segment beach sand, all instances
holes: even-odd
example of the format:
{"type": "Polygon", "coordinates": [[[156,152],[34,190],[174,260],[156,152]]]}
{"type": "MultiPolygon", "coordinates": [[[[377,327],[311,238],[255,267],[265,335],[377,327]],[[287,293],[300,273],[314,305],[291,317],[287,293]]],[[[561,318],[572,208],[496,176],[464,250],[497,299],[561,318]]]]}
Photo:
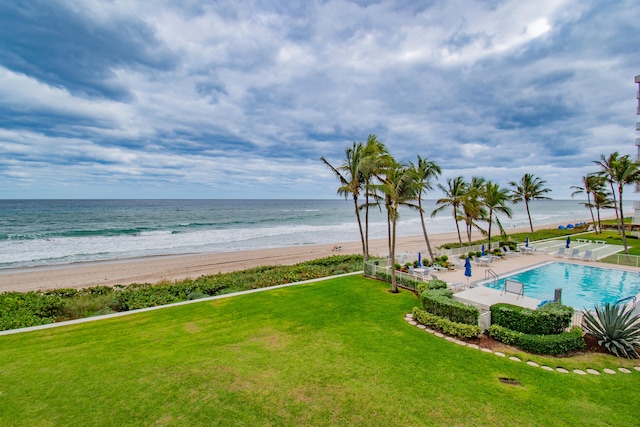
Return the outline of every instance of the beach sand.
{"type": "MultiPolygon", "coordinates": [[[[361,254],[361,242],[335,242],[342,249],[338,252],[332,251],[333,245],[310,245],[236,252],[167,256],[143,258],[16,269],[0,270],[0,292],[45,290],[63,288],[83,288],[101,285],[111,286],[119,284],[126,285],[133,283],[155,283],[165,280],[170,281],[241,270],[264,265],[288,265],[338,254],[361,254]]],[[[413,257],[418,251],[427,252],[423,236],[398,237],[396,254],[405,253],[413,257]]],[[[387,257],[388,252],[388,239],[376,239],[369,242],[371,256],[387,257]]],[[[429,236],[433,248],[446,243],[457,241],[457,233],[442,233],[429,236]]],[[[533,227],[536,229],[555,228],[557,224],[533,227]]],[[[528,231],[527,227],[512,232],[528,231]]],[[[476,234],[473,239],[480,239],[480,235],[476,234]]]]}

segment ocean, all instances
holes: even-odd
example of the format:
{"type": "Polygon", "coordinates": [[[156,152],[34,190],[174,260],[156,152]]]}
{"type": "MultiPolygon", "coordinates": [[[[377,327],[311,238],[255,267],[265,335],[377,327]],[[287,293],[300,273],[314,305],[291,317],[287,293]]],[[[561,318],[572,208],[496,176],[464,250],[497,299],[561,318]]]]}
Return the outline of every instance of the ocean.
{"type": "MultiPolygon", "coordinates": [[[[338,200],[0,200],[0,269],[4,269],[166,255],[225,252],[320,244],[332,245],[338,242],[360,241],[352,201],[338,200]]],[[[576,200],[533,201],[531,207],[533,224],[574,223],[589,218],[589,211],[576,200]]],[[[426,200],[423,206],[428,213],[426,225],[429,234],[455,232],[455,224],[448,209],[432,219],[429,214],[436,206],[434,200],[426,200]]],[[[406,209],[400,212],[398,236],[422,235],[418,212],[406,209]]],[[[512,206],[513,218],[499,217],[505,229],[529,226],[523,203],[512,206]]],[[[385,213],[375,209],[371,213],[370,239],[387,238],[385,213]]],[[[606,211],[607,216],[614,216],[613,211],[606,211]]]]}

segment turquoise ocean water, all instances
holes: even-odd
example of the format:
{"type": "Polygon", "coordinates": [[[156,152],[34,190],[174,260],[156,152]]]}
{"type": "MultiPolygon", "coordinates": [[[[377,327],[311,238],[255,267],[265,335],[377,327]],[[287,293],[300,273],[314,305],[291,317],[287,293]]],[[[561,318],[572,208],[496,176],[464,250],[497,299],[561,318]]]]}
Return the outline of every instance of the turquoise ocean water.
{"type": "MultiPolygon", "coordinates": [[[[0,200],[0,269],[163,255],[236,251],[280,247],[358,241],[359,237],[352,201],[336,200],[0,200]]],[[[535,201],[531,207],[534,224],[573,223],[589,218],[589,212],[576,200],[555,201],[535,201]]],[[[417,235],[422,234],[418,212],[406,210],[401,212],[398,230],[400,236],[417,235]]],[[[448,210],[434,218],[427,215],[427,228],[430,233],[455,232],[455,224],[448,210]]],[[[371,217],[371,239],[387,237],[385,213],[374,210],[371,217]]],[[[505,228],[528,226],[524,205],[513,205],[514,214],[512,219],[500,218],[505,228]]],[[[430,213],[435,207],[435,201],[425,201],[425,210],[430,213]]]]}

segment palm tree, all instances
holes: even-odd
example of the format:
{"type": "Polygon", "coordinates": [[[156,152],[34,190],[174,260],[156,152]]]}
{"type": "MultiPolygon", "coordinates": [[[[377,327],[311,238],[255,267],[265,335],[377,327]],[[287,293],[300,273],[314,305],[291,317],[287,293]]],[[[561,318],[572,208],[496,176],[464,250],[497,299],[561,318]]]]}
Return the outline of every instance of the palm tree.
{"type": "Polygon", "coordinates": [[[426,228],[424,217],[424,210],[422,206],[422,195],[433,189],[432,180],[441,174],[441,168],[436,163],[418,155],[418,160],[417,164],[410,163],[411,167],[414,169],[417,176],[418,194],[418,205],[421,222],[423,233],[431,261],[434,262],[434,256],[426,228]]]}
{"type": "MultiPolygon", "coordinates": [[[[418,197],[419,186],[417,185],[418,179],[414,168],[408,166],[400,163],[395,162],[385,167],[384,176],[378,189],[384,196],[389,227],[389,250],[391,263],[395,262],[396,233],[397,229],[397,222],[399,218],[399,206],[408,206],[418,209],[417,205],[410,203],[418,197]]],[[[391,267],[391,276],[392,292],[398,292],[396,280],[395,268],[391,267]]]]}
{"type": "Polygon", "coordinates": [[[612,183],[616,185],[618,194],[618,204],[620,223],[620,229],[622,234],[625,253],[628,255],[628,250],[624,225],[623,202],[623,189],[625,185],[634,184],[640,182],[640,166],[638,163],[631,160],[629,155],[624,155],[617,158],[617,161],[612,164],[613,167],[611,173],[608,178],[612,183]]]}
{"type": "Polygon", "coordinates": [[[368,254],[364,236],[360,214],[359,210],[358,199],[363,186],[362,177],[364,150],[362,143],[357,142],[353,142],[352,146],[345,148],[345,157],[342,164],[338,167],[333,167],[323,156],[319,159],[334,172],[340,183],[337,194],[345,197],[345,201],[351,193],[354,204],[362,246],[363,255],[364,259],[368,259],[368,254]]]}
{"type": "Polygon", "coordinates": [[[481,187],[480,198],[483,204],[488,209],[488,250],[491,251],[491,231],[495,213],[495,220],[502,234],[504,234],[504,230],[497,216],[498,213],[502,213],[511,219],[512,214],[511,209],[506,205],[510,200],[509,190],[505,188],[502,188],[497,184],[488,181],[481,187]]]}
{"type": "Polygon", "coordinates": [[[600,233],[602,229],[600,213],[601,209],[615,209],[614,201],[612,197],[612,193],[605,189],[604,178],[598,176],[600,182],[593,194],[594,201],[593,204],[596,210],[598,224],[597,229],[600,233]]]}
{"type": "Polygon", "coordinates": [[[618,214],[616,195],[614,187],[614,183],[611,178],[615,173],[615,166],[619,159],[619,154],[617,151],[612,153],[607,157],[601,155],[600,161],[595,161],[593,162],[601,167],[601,171],[597,173],[604,178],[610,185],[611,192],[616,216],[616,221],[618,228],[619,234],[621,231],[621,219],[618,214]]]}
{"type": "Polygon", "coordinates": [[[532,234],[533,232],[533,228],[529,206],[529,202],[535,200],[549,200],[552,198],[543,196],[551,190],[545,187],[546,181],[542,180],[534,175],[533,174],[525,173],[519,182],[512,181],[508,184],[514,187],[512,191],[512,201],[516,203],[524,201],[532,234]]]}
{"type": "MultiPolygon", "coordinates": [[[[589,208],[592,219],[592,223],[594,224],[594,228],[596,227],[596,223],[593,211],[594,204],[592,204],[591,199],[591,194],[594,194],[595,199],[595,192],[599,183],[603,180],[597,175],[593,174],[589,174],[582,177],[583,186],[571,186],[570,188],[575,190],[571,195],[572,199],[576,195],[586,193],[587,197],[587,203],[584,205],[589,208]]],[[[596,228],[596,233],[598,231],[596,228]]]]}
{"type": "Polygon", "coordinates": [[[363,163],[361,169],[365,192],[365,204],[360,207],[365,209],[365,230],[364,234],[365,246],[365,262],[369,257],[369,209],[372,204],[369,197],[375,198],[375,188],[373,181],[380,173],[384,166],[390,162],[392,158],[384,144],[378,140],[376,134],[370,134],[364,147],[363,163]]]}
{"type": "Polygon", "coordinates": [[[480,198],[481,189],[484,185],[485,179],[480,177],[474,176],[471,181],[467,186],[462,205],[461,204],[463,217],[465,222],[468,241],[469,246],[471,246],[472,238],[472,230],[475,228],[485,235],[487,233],[479,226],[479,222],[487,219],[487,212],[480,198]]]}
{"type": "Polygon", "coordinates": [[[459,225],[459,210],[464,200],[467,185],[461,175],[452,179],[451,178],[447,179],[447,187],[445,187],[441,184],[438,184],[438,188],[444,193],[444,197],[437,200],[436,202],[437,208],[432,212],[431,216],[434,217],[446,208],[451,206],[453,216],[456,226],[459,242],[462,245],[461,235],[459,225]]]}

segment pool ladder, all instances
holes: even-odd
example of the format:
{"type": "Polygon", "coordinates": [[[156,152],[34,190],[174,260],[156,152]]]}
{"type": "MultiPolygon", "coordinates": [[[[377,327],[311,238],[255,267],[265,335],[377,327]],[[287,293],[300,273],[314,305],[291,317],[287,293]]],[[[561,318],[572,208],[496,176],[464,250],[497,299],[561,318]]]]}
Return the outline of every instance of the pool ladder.
{"type": "Polygon", "coordinates": [[[490,277],[492,278],[494,283],[498,283],[496,282],[499,280],[499,276],[491,269],[486,269],[485,272],[485,279],[487,279],[490,277]]]}
{"type": "Polygon", "coordinates": [[[632,302],[631,310],[632,308],[633,310],[636,306],[636,296],[628,296],[630,297],[626,297],[619,300],[615,303],[616,305],[621,303],[625,303],[622,305],[626,306],[630,302],[632,302]]]}

